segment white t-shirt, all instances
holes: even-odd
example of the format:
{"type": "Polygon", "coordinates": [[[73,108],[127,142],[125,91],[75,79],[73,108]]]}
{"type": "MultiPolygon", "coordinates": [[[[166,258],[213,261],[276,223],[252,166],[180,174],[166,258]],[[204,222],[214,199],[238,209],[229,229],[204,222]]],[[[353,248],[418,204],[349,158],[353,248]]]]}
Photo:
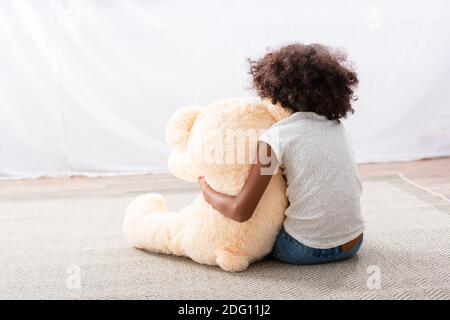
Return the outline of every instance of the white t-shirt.
{"type": "Polygon", "coordinates": [[[364,231],[364,223],[361,213],[360,199],[362,188],[358,175],[350,140],[343,124],[329,120],[325,117],[312,112],[297,112],[277,123],[263,133],[260,140],[270,145],[277,157],[287,181],[287,196],[290,204],[285,213],[284,227],[287,233],[306,246],[322,249],[332,248],[343,244],[355,238],[364,231]]]}

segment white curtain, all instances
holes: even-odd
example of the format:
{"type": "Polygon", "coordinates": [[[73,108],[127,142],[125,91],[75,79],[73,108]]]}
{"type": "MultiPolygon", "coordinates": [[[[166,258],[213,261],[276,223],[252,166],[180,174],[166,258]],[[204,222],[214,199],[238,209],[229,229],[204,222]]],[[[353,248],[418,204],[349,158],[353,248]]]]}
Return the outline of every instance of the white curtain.
{"type": "Polygon", "coordinates": [[[356,112],[346,123],[353,137],[355,149],[359,162],[401,160],[450,155],[450,4],[447,0],[412,1],[363,1],[359,0],[333,1],[218,0],[214,1],[75,0],[71,1],[47,0],[0,0],[0,176],[8,178],[81,174],[90,175],[126,174],[165,171],[169,149],[163,140],[165,124],[175,109],[188,104],[206,104],[221,98],[251,95],[246,57],[260,57],[268,46],[272,48],[293,42],[318,42],[346,49],[360,76],[359,99],[354,106],[356,112]]]}

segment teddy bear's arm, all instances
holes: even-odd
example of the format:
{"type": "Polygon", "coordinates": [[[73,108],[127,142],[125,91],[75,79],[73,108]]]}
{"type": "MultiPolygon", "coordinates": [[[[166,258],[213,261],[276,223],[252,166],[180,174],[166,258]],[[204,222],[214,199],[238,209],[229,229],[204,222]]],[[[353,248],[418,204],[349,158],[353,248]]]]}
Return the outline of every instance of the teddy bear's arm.
{"type": "Polygon", "coordinates": [[[188,157],[184,154],[176,151],[172,151],[168,161],[169,166],[169,170],[177,177],[183,180],[194,182],[198,182],[197,181],[200,175],[195,169],[195,168],[191,163],[188,157]]]}

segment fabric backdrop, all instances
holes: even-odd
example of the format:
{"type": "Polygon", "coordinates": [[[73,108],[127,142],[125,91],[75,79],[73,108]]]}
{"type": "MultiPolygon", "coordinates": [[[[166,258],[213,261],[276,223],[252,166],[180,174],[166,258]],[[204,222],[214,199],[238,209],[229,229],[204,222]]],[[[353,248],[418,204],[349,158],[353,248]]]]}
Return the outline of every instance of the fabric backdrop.
{"type": "Polygon", "coordinates": [[[332,1],[219,0],[212,1],[54,0],[0,0],[0,177],[29,177],[80,174],[92,175],[123,174],[165,171],[169,147],[165,144],[163,135],[166,122],[176,109],[186,104],[206,104],[221,98],[251,95],[246,57],[260,57],[267,49],[294,42],[318,42],[346,49],[360,76],[359,99],[354,106],[356,112],[346,123],[353,137],[358,162],[401,160],[450,155],[450,2],[443,0],[417,1],[332,1]]]}

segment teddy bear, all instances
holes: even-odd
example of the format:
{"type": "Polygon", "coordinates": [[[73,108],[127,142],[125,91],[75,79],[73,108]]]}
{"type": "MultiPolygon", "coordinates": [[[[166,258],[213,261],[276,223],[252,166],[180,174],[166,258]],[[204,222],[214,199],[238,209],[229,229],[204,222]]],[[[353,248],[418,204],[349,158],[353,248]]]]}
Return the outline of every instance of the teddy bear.
{"type": "MultiPolygon", "coordinates": [[[[205,201],[201,193],[189,204],[177,212],[169,212],[163,195],[152,193],[141,195],[131,202],[126,211],[123,226],[124,233],[129,243],[137,248],[155,252],[189,257],[199,263],[214,266],[219,266],[224,270],[231,272],[243,271],[253,262],[260,260],[270,252],[284,219],[284,212],[288,204],[286,196],[286,183],[281,172],[277,172],[272,178],[252,217],[244,222],[237,222],[224,216],[205,201]]],[[[245,182],[256,155],[258,138],[268,127],[290,115],[288,110],[264,100],[253,98],[235,98],[221,100],[206,106],[188,106],[177,110],[170,119],[166,128],[166,140],[173,150],[169,158],[169,170],[178,178],[195,182],[202,176],[213,189],[224,194],[235,195],[239,193],[245,182]]]]}

